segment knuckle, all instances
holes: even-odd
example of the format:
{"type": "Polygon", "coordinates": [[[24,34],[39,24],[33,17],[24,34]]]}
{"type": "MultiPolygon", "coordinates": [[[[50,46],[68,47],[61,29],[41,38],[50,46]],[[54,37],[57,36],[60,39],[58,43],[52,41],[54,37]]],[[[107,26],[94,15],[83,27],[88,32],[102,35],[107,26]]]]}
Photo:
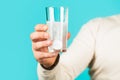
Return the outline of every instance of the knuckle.
{"type": "Polygon", "coordinates": [[[40,29],[41,25],[42,24],[38,24],[35,26],[35,30],[36,30],[40,29]]]}
{"type": "Polygon", "coordinates": [[[46,32],[34,32],[30,34],[30,36],[31,40],[42,39],[44,38],[47,39],[49,38],[49,34],[46,32]]]}
{"type": "Polygon", "coordinates": [[[32,47],[35,51],[36,49],[36,48],[35,44],[32,44],[32,47]]]}
{"type": "Polygon", "coordinates": [[[36,57],[36,61],[37,59],[38,61],[42,59],[40,57],[36,57]]]}
{"type": "Polygon", "coordinates": [[[36,51],[37,50],[41,48],[41,44],[35,43],[34,42],[33,47],[36,51]]]}
{"type": "Polygon", "coordinates": [[[36,43],[33,43],[32,45],[33,49],[37,50],[35,49],[37,49],[36,43]]]}
{"type": "Polygon", "coordinates": [[[33,37],[33,33],[30,34],[30,39],[34,38],[33,37]]]}
{"type": "Polygon", "coordinates": [[[40,51],[39,53],[35,53],[34,56],[36,59],[36,60],[40,60],[44,57],[42,57],[42,53],[40,51]]]}
{"type": "Polygon", "coordinates": [[[44,25],[45,27],[45,24],[38,24],[35,26],[35,30],[42,30],[43,28],[44,25]]]}
{"type": "Polygon", "coordinates": [[[30,38],[33,40],[35,38],[36,34],[36,32],[34,32],[30,34],[30,38]]]}
{"type": "Polygon", "coordinates": [[[38,56],[36,56],[38,55],[34,53],[34,58],[37,60],[39,60],[38,56]]]}
{"type": "Polygon", "coordinates": [[[34,56],[36,60],[39,60],[39,57],[35,55],[34,56]]]}

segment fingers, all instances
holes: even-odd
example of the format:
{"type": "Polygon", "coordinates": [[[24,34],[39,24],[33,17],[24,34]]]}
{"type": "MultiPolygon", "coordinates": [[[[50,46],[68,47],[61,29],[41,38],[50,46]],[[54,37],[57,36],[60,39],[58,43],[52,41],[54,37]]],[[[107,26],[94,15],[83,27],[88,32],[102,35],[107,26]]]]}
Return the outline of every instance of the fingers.
{"type": "Polygon", "coordinates": [[[30,37],[32,41],[32,48],[34,55],[35,59],[41,64],[48,65],[48,66],[54,63],[55,60],[58,54],[58,52],[56,52],[50,53],[48,50],[48,46],[52,45],[52,41],[50,41],[48,40],[50,36],[47,32],[46,32],[48,28],[47,25],[42,24],[38,24],[35,28],[35,32],[33,32],[30,36],[30,37]]]}
{"type": "Polygon", "coordinates": [[[48,52],[48,45],[47,47],[43,47],[38,50],[39,51],[44,52],[48,52]]]}
{"type": "Polygon", "coordinates": [[[33,43],[35,42],[32,43],[33,49],[38,51],[39,50],[43,48],[44,50],[44,48],[49,46],[52,45],[52,41],[48,40],[44,41],[37,42],[33,43]]]}
{"type": "Polygon", "coordinates": [[[34,42],[35,41],[48,39],[50,37],[48,33],[46,32],[33,32],[30,36],[31,40],[34,42]]]}
{"type": "Polygon", "coordinates": [[[38,52],[37,54],[37,51],[34,55],[36,60],[39,62],[40,62],[40,64],[46,65],[50,66],[51,65],[55,62],[55,60],[58,55],[58,53],[43,53],[45,52],[42,53],[38,52]]]}
{"type": "Polygon", "coordinates": [[[37,61],[38,60],[39,61],[40,60],[50,58],[56,57],[58,54],[59,53],[48,53],[36,51],[35,50],[34,55],[37,61]]]}
{"type": "Polygon", "coordinates": [[[38,24],[37,26],[36,24],[35,30],[38,31],[47,31],[48,28],[47,25],[42,24],[38,24]]]}
{"type": "Polygon", "coordinates": [[[48,28],[47,25],[43,24],[38,24],[37,26],[36,24],[35,31],[37,32],[33,32],[30,36],[30,37],[32,41],[45,40],[49,38],[49,34],[46,32],[48,28]]]}

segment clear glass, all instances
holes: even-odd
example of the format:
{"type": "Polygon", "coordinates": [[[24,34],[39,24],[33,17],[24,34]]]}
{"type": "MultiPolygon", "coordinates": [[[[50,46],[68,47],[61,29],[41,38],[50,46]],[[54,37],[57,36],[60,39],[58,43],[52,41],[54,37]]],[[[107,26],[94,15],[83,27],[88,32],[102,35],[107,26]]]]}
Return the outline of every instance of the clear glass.
{"type": "Polygon", "coordinates": [[[52,52],[58,51],[59,52],[66,52],[67,50],[67,40],[68,26],[68,8],[62,7],[47,7],[46,10],[46,23],[48,26],[48,32],[50,35],[50,40],[54,41],[53,42],[53,44],[49,47],[49,51],[52,52]]]}

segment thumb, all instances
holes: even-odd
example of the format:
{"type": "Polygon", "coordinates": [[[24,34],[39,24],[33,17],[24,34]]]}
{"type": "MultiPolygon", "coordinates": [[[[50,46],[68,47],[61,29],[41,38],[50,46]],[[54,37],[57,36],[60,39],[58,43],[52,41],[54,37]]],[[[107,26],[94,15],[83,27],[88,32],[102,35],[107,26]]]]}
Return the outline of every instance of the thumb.
{"type": "Polygon", "coordinates": [[[67,38],[68,40],[70,37],[70,33],[68,31],[67,38]]]}

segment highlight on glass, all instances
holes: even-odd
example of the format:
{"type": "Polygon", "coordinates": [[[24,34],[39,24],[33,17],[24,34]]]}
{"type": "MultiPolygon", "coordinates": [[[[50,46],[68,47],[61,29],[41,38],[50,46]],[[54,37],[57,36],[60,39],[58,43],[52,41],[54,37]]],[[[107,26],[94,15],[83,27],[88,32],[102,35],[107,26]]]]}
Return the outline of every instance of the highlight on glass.
{"type": "Polygon", "coordinates": [[[50,35],[49,41],[50,40],[54,41],[53,42],[53,44],[49,47],[49,51],[52,52],[58,51],[59,52],[66,52],[67,50],[67,40],[68,26],[68,8],[62,7],[63,6],[59,7],[46,7],[46,23],[48,26],[48,32],[50,35]]]}

